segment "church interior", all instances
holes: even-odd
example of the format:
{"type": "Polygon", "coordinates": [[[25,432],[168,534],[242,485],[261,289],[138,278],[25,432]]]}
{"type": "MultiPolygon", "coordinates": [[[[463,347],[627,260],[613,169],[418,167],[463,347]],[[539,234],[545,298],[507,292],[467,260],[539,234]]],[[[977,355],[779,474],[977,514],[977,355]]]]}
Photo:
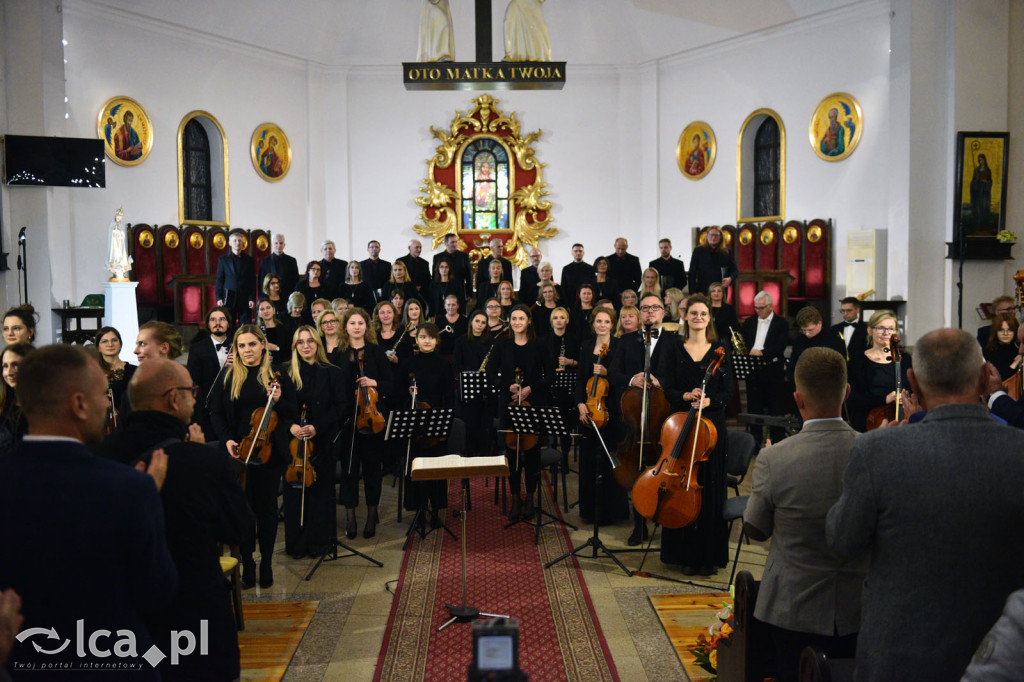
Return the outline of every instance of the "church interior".
{"type": "MultiPolygon", "coordinates": [[[[1006,230],[1024,231],[1024,40],[1024,0],[719,0],[547,0],[542,9],[550,32],[551,60],[565,63],[564,84],[557,88],[487,90],[505,116],[514,113],[524,130],[542,132],[531,144],[542,170],[553,233],[537,244],[558,275],[575,242],[584,245],[588,260],[610,252],[622,236],[644,264],[657,256],[658,239],[671,238],[674,255],[688,263],[700,227],[729,225],[735,239],[750,211],[744,204],[744,126],[754,112],[769,111],[780,122],[783,165],[777,223],[828,221],[828,325],[839,320],[838,300],[866,292],[847,289],[853,267],[873,272],[871,300],[898,301],[905,344],[938,327],[982,325],[976,307],[1013,290],[1014,259],[949,258],[959,216],[957,132],[1009,133],[1008,171],[1001,188],[1006,230]],[[815,152],[812,113],[829,93],[852,94],[862,110],[859,143],[848,157],[830,162],[815,152]],[[704,121],[716,134],[717,154],[701,179],[686,178],[676,154],[683,128],[704,121]],[[849,237],[870,231],[881,238],[873,262],[857,261],[848,251],[849,237]]],[[[439,145],[432,128],[447,129],[458,112],[472,111],[479,89],[407,89],[401,64],[416,61],[420,3],[409,0],[338,0],[162,2],[158,0],[1,0],[0,13],[0,134],[97,138],[97,114],[112,96],[132,97],[150,115],[152,146],[142,164],[125,166],[106,161],[104,188],[0,186],[1,300],[13,307],[27,297],[41,314],[36,338],[43,343],[59,341],[61,301],[77,302],[104,291],[107,225],[120,206],[126,225],[183,226],[179,148],[183,122],[197,113],[215,123],[214,216],[205,226],[284,234],[301,270],[332,239],[341,258],[363,259],[369,240],[380,241],[382,259],[395,260],[418,233],[427,168],[439,145]],[[271,183],[250,160],[253,130],[270,121],[288,134],[290,169],[271,183]]],[[[326,565],[307,583],[308,563],[274,556],[278,579],[272,588],[246,592],[247,602],[321,601],[284,680],[374,679],[394,597],[384,586],[405,571],[404,526],[394,522],[397,500],[387,477],[378,538],[353,544],[386,564],[382,570],[356,558],[326,565]]],[[[626,576],[607,560],[580,559],[583,580],[615,668],[606,679],[643,680],[683,679],[685,674],[646,597],[680,591],[669,582],[626,576]]],[[[476,61],[478,2],[450,0],[456,63],[476,61]]],[[[760,578],[769,544],[751,541],[739,555],[738,567],[760,578]]],[[[503,2],[492,2],[493,62],[501,62],[503,2]]],[[[629,524],[608,527],[608,543],[623,547],[629,524]]],[[[425,259],[443,247],[422,235],[425,259]]],[[[707,580],[725,586],[731,566],[707,580]]],[[[572,544],[587,540],[589,529],[571,532],[572,544]]],[[[734,552],[741,524],[736,524],[729,547],[734,552]]],[[[490,505],[491,488],[473,505],[490,505]]],[[[635,569],[639,554],[624,560],[635,569]]]]}

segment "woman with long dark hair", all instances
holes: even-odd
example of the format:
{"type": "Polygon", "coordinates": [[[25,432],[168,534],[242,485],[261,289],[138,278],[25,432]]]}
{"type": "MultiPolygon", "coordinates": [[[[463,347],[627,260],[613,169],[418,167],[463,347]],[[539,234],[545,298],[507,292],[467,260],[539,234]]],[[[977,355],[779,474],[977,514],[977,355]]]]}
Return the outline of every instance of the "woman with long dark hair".
{"type": "Polygon", "coordinates": [[[28,425],[19,403],[16,392],[18,368],[24,359],[34,348],[31,344],[21,342],[7,346],[0,354],[0,367],[2,367],[2,381],[0,381],[0,427],[0,454],[5,454],[14,448],[28,432],[28,425]]]}
{"type": "MultiPolygon", "coordinates": [[[[272,559],[278,527],[277,496],[284,467],[290,459],[288,452],[289,432],[297,417],[295,387],[284,368],[274,366],[265,336],[256,325],[242,325],[235,333],[232,345],[233,363],[224,373],[223,383],[215,387],[210,396],[211,420],[216,437],[231,456],[245,463],[245,493],[256,519],[260,559],[259,583],[264,589],[273,585],[272,559]],[[278,419],[277,427],[268,436],[271,454],[264,464],[253,454],[242,450],[241,443],[252,429],[251,424],[255,410],[265,408],[271,395],[276,399],[273,409],[278,419]]],[[[254,555],[255,546],[250,539],[242,548],[243,587],[250,588],[256,583],[254,555]]]]}
{"type": "MultiPolygon", "coordinates": [[[[493,344],[490,333],[487,328],[487,314],[480,310],[474,310],[469,317],[468,331],[455,342],[453,357],[454,369],[456,373],[469,372],[482,372],[486,369],[484,362],[490,363],[493,353],[488,356],[493,344]]],[[[465,396],[460,397],[458,413],[465,423],[471,426],[467,433],[467,454],[471,456],[489,455],[493,442],[493,420],[496,414],[496,404],[489,390],[482,395],[476,396],[470,400],[464,400],[465,396]]]]}
{"type": "Polygon", "coordinates": [[[599,300],[604,299],[611,301],[616,310],[621,306],[620,295],[620,291],[616,281],[608,277],[609,262],[606,256],[599,256],[594,262],[595,277],[594,282],[595,297],[599,300]]]}
{"type": "Polygon", "coordinates": [[[98,329],[94,337],[94,343],[99,353],[98,361],[107,376],[109,387],[113,393],[115,406],[121,405],[127,387],[137,367],[120,359],[119,355],[123,347],[121,335],[114,327],[106,326],[98,329]]]}
{"type": "Polygon", "coordinates": [[[313,260],[308,263],[305,272],[304,279],[300,280],[296,287],[295,291],[302,293],[308,303],[320,298],[329,299],[334,298],[334,292],[327,284],[322,281],[322,267],[319,261],[313,260]]]}

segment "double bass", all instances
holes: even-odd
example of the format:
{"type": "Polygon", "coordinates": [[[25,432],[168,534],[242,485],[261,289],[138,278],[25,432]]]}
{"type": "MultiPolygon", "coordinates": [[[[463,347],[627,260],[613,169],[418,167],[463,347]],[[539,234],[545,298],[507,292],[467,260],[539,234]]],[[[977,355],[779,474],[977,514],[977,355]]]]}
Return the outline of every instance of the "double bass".
{"type": "Polygon", "coordinates": [[[277,400],[273,397],[279,387],[280,372],[275,372],[273,381],[268,388],[268,399],[265,406],[256,408],[251,415],[250,420],[251,430],[242,440],[238,446],[238,451],[244,453],[244,464],[261,465],[268,463],[272,453],[271,435],[278,425],[278,415],[272,410],[277,400]],[[254,455],[256,459],[252,462],[254,455]]]}
{"type": "Polygon", "coordinates": [[[869,413],[866,420],[866,430],[870,431],[882,427],[883,421],[898,422],[903,419],[902,406],[902,372],[901,367],[902,357],[899,337],[894,333],[890,339],[890,351],[892,356],[895,374],[895,400],[891,403],[872,409],[869,413]]]}
{"type": "Polygon", "coordinates": [[[651,347],[652,329],[649,325],[642,331],[645,348],[644,383],[642,388],[629,386],[620,399],[623,421],[626,429],[625,438],[619,443],[615,455],[621,463],[612,471],[616,480],[624,489],[631,489],[644,468],[653,465],[660,455],[661,449],[660,443],[654,440],[654,434],[660,431],[661,426],[670,413],[669,402],[662,389],[653,385],[651,381],[651,347]]]}
{"type": "Polygon", "coordinates": [[[700,408],[670,415],[662,427],[660,437],[662,451],[670,453],[661,457],[657,464],[641,474],[632,488],[632,503],[641,515],[666,528],[675,529],[690,525],[698,518],[702,505],[702,487],[696,479],[700,462],[705,462],[717,443],[718,431],[710,419],[703,417],[703,400],[707,384],[720,367],[725,355],[724,349],[720,347],[715,350],[716,357],[709,365],[701,384],[700,408]]]}
{"type": "MultiPolygon", "coordinates": [[[[316,480],[316,474],[310,458],[313,453],[313,444],[306,438],[293,438],[290,443],[290,452],[292,459],[284,474],[286,482],[302,489],[300,512],[300,526],[304,526],[304,511],[305,489],[311,486],[316,480]]],[[[307,414],[308,406],[303,405],[299,424],[301,428],[307,425],[307,414]]]]}

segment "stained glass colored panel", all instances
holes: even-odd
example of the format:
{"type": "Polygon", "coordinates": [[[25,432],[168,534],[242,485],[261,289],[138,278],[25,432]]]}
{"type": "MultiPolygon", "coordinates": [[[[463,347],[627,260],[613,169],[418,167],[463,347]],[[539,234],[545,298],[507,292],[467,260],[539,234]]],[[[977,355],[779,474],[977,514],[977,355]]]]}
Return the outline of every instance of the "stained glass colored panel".
{"type": "Polygon", "coordinates": [[[471,199],[467,199],[462,201],[463,219],[463,229],[474,229],[473,220],[473,203],[471,199]]]}
{"type": "Polygon", "coordinates": [[[495,182],[477,182],[475,186],[475,208],[479,211],[495,211],[495,182]]]}
{"type": "Polygon", "coordinates": [[[497,221],[498,225],[498,229],[505,230],[509,229],[509,219],[508,212],[509,204],[507,200],[497,201],[498,212],[497,221]]]}
{"type": "Polygon", "coordinates": [[[473,185],[473,172],[472,163],[463,163],[462,168],[462,190],[464,194],[469,194],[473,185]]]}
{"type": "Polygon", "coordinates": [[[478,213],[476,216],[476,228],[479,230],[493,230],[497,229],[496,226],[495,213],[478,213]]]}
{"type": "Polygon", "coordinates": [[[498,197],[504,199],[508,198],[509,194],[508,190],[509,184],[509,176],[507,164],[503,164],[499,163],[498,170],[498,197]]]}

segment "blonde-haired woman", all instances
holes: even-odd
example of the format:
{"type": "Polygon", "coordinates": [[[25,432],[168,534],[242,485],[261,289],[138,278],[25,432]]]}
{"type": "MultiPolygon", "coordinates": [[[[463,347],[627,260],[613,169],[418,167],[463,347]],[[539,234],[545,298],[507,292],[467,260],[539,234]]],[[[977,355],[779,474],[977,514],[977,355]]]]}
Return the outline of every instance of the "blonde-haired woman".
{"type": "MultiPolygon", "coordinates": [[[[259,585],[265,589],[273,584],[272,559],[277,533],[277,495],[282,474],[288,461],[288,443],[289,431],[297,416],[294,384],[282,368],[273,366],[266,339],[259,327],[247,324],[237,328],[232,343],[233,363],[224,373],[223,381],[215,385],[210,398],[211,420],[216,437],[231,456],[246,463],[245,493],[256,519],[260,556],[259,585]],[[265,408],[271,393],[276,401],[272,409],[278,417],[277,427],[269,436],[270,456],[265,464],[254,454],[242,451],[240,444],[251,429],[250,422],[255,410],[265,408]]],[[[243,587],[250,588],[257,582],[253,554],[255,547],[250,538],[242,545],[243,587]]]]}
{"type": "Polygon", "coordinates": [[[618,321],[614,335],[617,339],[628,333],[639,330],[640,326],[640,313],[637,307],[631,306],[624,306],[619,312],[618,321]]]}
{"type": "Polygon", "coordinates": [[[649,293],[651,293],[659,297],[659,299],[663,297],[662,288],[660,284],[660,273],[655,269],[650,267],[643,271],[640,289],[637,293],[638,299],[649,293]]]}
{"type": "MultiPolygon", "coordinates": [[[[875,408],[896,402],[896,376],[891,345],[892,337],[898,334],[898,321],[894,313],[888,310],[879,310],[873,314],[868,323],[867,348],[863,350],[849,349],[849,373],[850,393],[847,402],[851,426],[858,431],[865,431],[868,414],[875,408]]],[[[909,387],[907,371],[911,366],[911,357],[903,351],[901,355],[901,371],[900,382],[904,395],[909,387]]]]}
{"type": "Polygon", "coordinates": [[[296,399],[300,412],[299,420],[288,429],[292,438],[310,444],[306,467],[312,468],[315,478],[303,493],[302,481],[290,482],[286,479],[284,486],[285,552],[294,558],[322,556],[333,547],[333,541],[337,536],[336,500],[335,495],[335,446],[342,419],[350,413],[352,397],[345,389],[345,378],[342,370],[328,362],[322,339],[315,328],[304,324],[293,335],[288,375],[296,387],[296,399]]]}
{"type": "Polygon", "coordinates": [[[316,327],[322,340],[327,361],[331,364],[340,367],[342,361],[341,357],[342,353],[341,348],[343,341],[340,323],[341,316],[332,310],[328,310],[321,313],[316,327]]]}

